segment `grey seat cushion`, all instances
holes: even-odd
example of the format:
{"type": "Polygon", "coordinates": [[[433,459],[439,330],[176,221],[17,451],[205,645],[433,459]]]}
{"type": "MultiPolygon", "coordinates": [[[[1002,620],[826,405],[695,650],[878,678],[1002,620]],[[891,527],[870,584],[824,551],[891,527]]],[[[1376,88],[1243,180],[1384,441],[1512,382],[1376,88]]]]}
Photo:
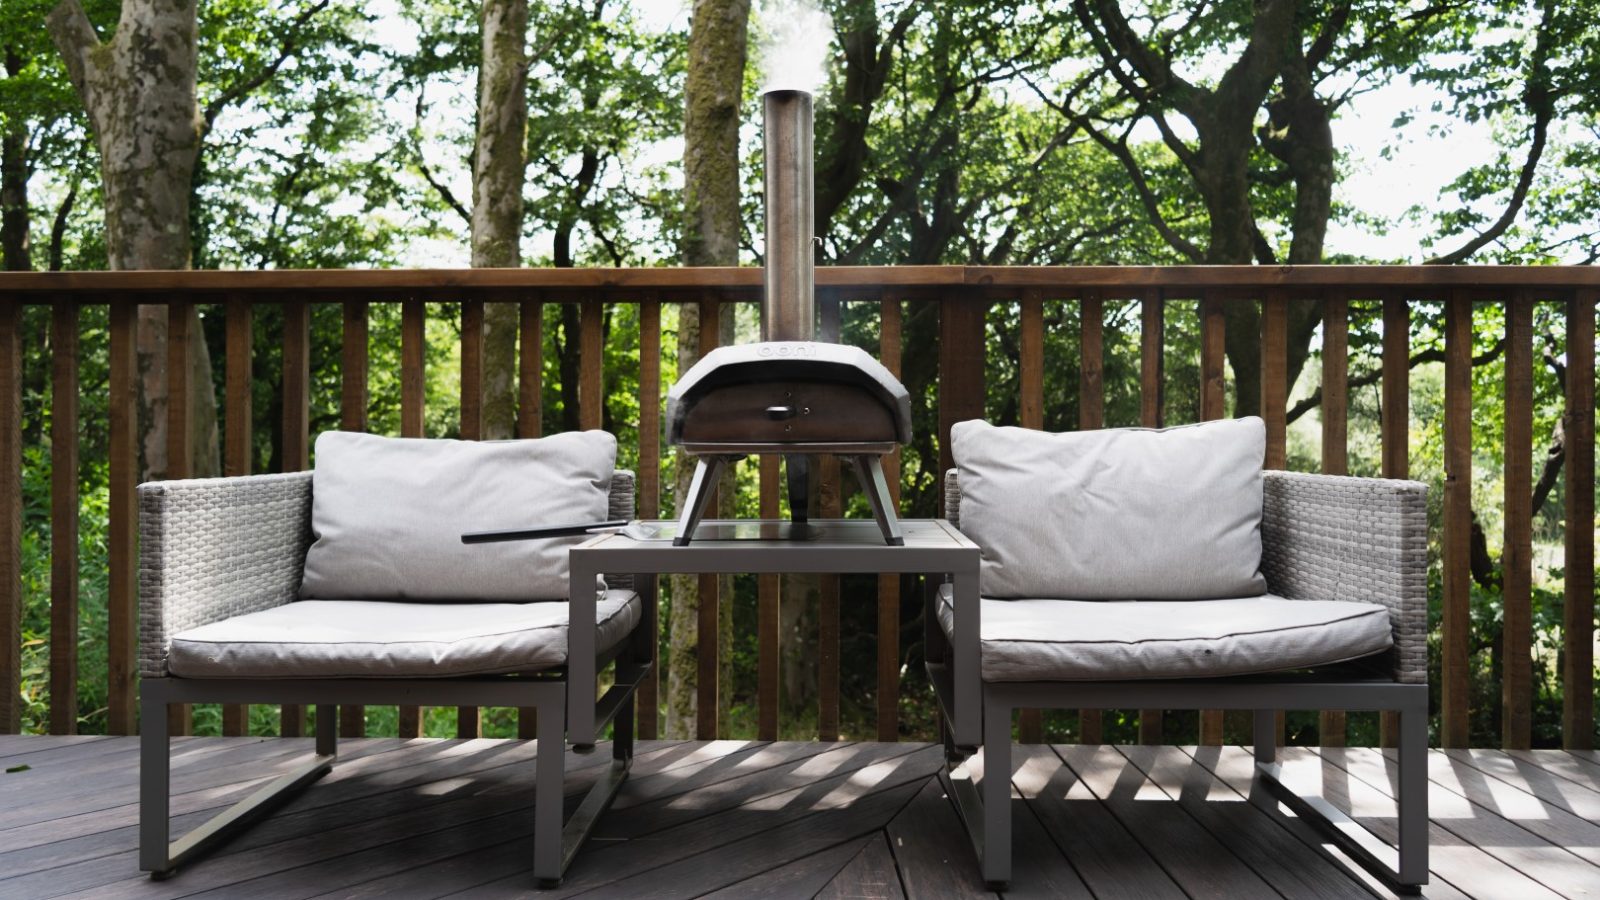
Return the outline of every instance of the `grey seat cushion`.
{"type": "MultiPolygon", "coordinates": [[[[1269,594],[1255,597],[1198,601],[1068,601],[1048,599],[981,599],[981,673],[984,681],[1077,681],[1215,677],[1306,668],[1361,658],[1388,650],[1393,642],[1388,610],[1380,604],[1330,600],[1290,600],[1269,594]]],[[[950,586],[945,585],[941,595],[938,618],[947,634],[954,633],[950,586]]]]}
{"type": "Polygon", "coordinates": [[[344,432],[323,432],[317,439],[312,494],[312,544],[307,555],[300,597],[326,599],[509,601],[564,599],[569,595],[567,551],[584,537],[463,545],[460,538],[464,532],[605,521],[616,456],[616,438],[602,431],[564,433],[543,439],[487,442],[388,438],[344,432]]]}
{"type": "MultiPolygon", "coordinates": [[[[173,675],[191,678],[247,678],[442,677],[543,670],[566,664],[568,653],[568,603],[560,601],[525,603],[432,603],[330,600],[295,602],[180,632],[171,639],[167,668],[173,675]]],[[[597,602],[597,651],[613,649],[633,631],[643,615],[640,598],[633,591],[609,590],[597,602]]]]}
{"type": "Polygon", "coordinates": [[[1267,590],[1260,569],[1265,431],[1261,418],[1249,417],[1160,430],[1128,428],[1054,434],[969,420],[953,426],[952,450],[961,488],[960,527],[982,550],[980,581],[983,596],[1006,598],[1047,597],[1067,599],[1202,599],[1259,595],[1267,590]]]}

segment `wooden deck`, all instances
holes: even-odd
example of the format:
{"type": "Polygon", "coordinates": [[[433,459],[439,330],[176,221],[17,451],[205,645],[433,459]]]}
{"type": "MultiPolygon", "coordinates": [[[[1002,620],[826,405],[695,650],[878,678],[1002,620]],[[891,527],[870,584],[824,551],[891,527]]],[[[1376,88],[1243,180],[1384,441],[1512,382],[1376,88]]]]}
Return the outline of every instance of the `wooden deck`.
{"type": "MultiPolygon", "coordinates": [[[[341,762],[328,777],[221,851],[162,883],[141,876],[136,867],[136,739],[132,738],[0,737],[0,897],[126,897],[507,896],[532,894],[529,868],[534,746],[530,741],[360,739],[341,742],[341,762]]],[[[936,776],[941,751],[925,744],[719,742],[645,742],[616,805],[553,897],[986,897],[973,854],[936,776]]],[[[1249,803],[1251,756],[1242,748],[1030,746],[1015,780],[1016,874],[1008,894],[1020,897],[1364,897],[1387,894],[1281,809],[1249,803]]],[[[1600,755],[1557,751],[1509,752],[1487,750],[1431,753],[1432,882],[1427,896],[1501,898],[1600,897],[1600,755]]],[[[193,738],[174,741],[174,830],[186,830],[311,748],[308,739],[193,738]]],[[[1286,751],[1287,773],[1384,835],[1394,833],[1393,771],[1380,750],[1286,751]]],[[[610,756],[569,756],[569,804],[610,756]]]]}

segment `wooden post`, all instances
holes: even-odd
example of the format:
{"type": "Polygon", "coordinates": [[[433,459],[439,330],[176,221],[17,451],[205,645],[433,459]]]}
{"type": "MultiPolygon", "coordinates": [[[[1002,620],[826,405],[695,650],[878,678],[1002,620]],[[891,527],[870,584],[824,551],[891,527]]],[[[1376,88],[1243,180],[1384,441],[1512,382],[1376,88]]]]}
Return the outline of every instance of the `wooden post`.
{"type": "MultiPolygon", "coordinates": [[[[716,574],[702,574],[698,579],[698,603],[696,647],[697,659],[696,740],[715,740],[718,736],[720,654],[719,633],[720,594],[719,579],[716,574]]],[[[720,334],[719,319],[720,303],[708,293],[699,302],[700,332],[700,352],[701,358],[718,346],[720,334]]],[[[715,491],[708,502],[709,508],[716,509],[719,491],[715,491]]]]}
{"type": "Polygon", "coordinates": [[[519,352],[520,360],[519,385],[518,436],[524,438],[536,438],[542,435],[542,397],[543,303],[536,300],[523,300],[520,305],[520,321],[519,352]]]}
{"type": "MultiPolygon", "coordinates": [[[[1159,291],[1147,290],[1140,296],[1141,312],[1141,427],[1160,428],[1164,423],[1164,304],[1159,291]]],[[[1164,711],[1160,709],[1140,709],[1139,714],[1139,743],[1144,744],[1161,744],[1163,740],[1163,725],[1164,711]]]]}
{"type": "MultiPolygon", "coordinates": [[[[284,472],[305,471],[309,466],[309,341],[310,311],[308,303],[302,299],[290,299],[283,302],[282,450],[284,472]]],[[[304,706],[286,704],[281,707],[280,735],[300,737],[306,733],[306,711],[304,706]]]]}
{"type": "MultiPolygon", "coordinates": [[[[1266,469],[1280,470],[1286,468],[1286,417],[1289,386],[1288,375],[1288,298],[1282,289],[1271,289],[1262,302],[1262,320],[1261,351],[1262,357],[1260,393],[1262,414],[1266,432],[1266,444],[1263,465],[1266,469]]],[[[1286,736],[1286,712],[1280,709],[1275,712],[1276,745],[1283,746],[1286,736]]]]}
{"type": "MultiPolygon", "coordinates": [[[[942,486],[944,473],[954,466],[950,446],[950,429],[956,422],[983,417],[985,405],[985,318],[989,303],[979,295],[964,296],[954,293],[940,300],[940,329],[938,405],[939,411],[939,459],[938,483],[942,486]]],[[[939,511],[943,515],[943,490],[937,490],[939,511]]]]}
{"type": "MultiPolygon", "coordinates": [[[[1382,399],[1381,431],[1382,473],[1384,478],[1401,479],[1409,478],[1409,402],[1410,396],[1409,373],[1409,309],[1405,296],[1391,294],[1383,299],[1382,381],[1381,393],[1382,399]]],[[[1380,743],[1386,747],[1396,746],[1399,729],[1399,713],[1383,712],[1380,719],[1380,743]]]]}
{"type": "Polygon", "coordinates": [[[1567,358],[1565,432],[1567,446],[1565,462],[1565,598],[1563,614],[1564,665],[1563,676],[1563,746],[1570,751],[1594,749],[1594,545],[1595,401],[1595,322],[1597,290],[1585,288],[1569,301],[1567,312],[1567,358]]]}
{"type": "MultiPolygon", "coordinates": [[[[839,739],[840,703],[840,617],[841,585],[839,575],[824,574],[819,577],[819,635],[818,639],[819,741],[835,741],[839,739]]],[[[820,482],[818,515],[825,520],[842,516],[842,483],[839,459],[832,455],[821,455],[813,472],[820,482]]],[[[819,319],[818,340],[838,343],[841,333],[841,308],[838,294],[832,291],[819,291],[818,301],[819,319]]]]}
{"type": "MultiPolygon", "coordinates": [[[[1022,330],[1022,351],[1018,361],[1018,373],[1021,384],[1021,428],[1045,429],[1045,295],[1037,288],[1028,288],[1022,292],[1021,324],[1022,330]]],[[[1043,743],[1045,739],[1045,716],[1042,709],[1019,709],[1016,719],[1016,739],[1022,743],[1043,743]]],[[[1081,404],[1085,382],[1081,371],[1078,389],[1081,404]]],[[[1091,713],[1098,713],[1098,709],[1083,709],[1077,716],[1084,717],[1091,713]]],[[[1085,300],[1085,312],[1089,302],[1085,300]]]]}
{"type": "Polygon", "coordinates": [[[50,654],[50,731],[54,734],[75,734],[77,730],[79,558],[78,428],[79,408],[78,396],[79,307],[75,296],[56,297],[52,311],[51,504],[51,631],[50,654]]]}
{"type": "MultiPolygon", "coordinates": [[[[130,300],[113,301],[110,309],[109,444],[108,722],[107,729],[110,734],[136,734],[137,550],[137,512],[136,485],[139,474],[137,436],[136,305],[130,300]]],[[[161,728],[165,723],[149,723],[148,727],[161,728]]]]}
{"type": "MultiPolygon", "coordinates": [[[[1080,330],[1078,426],[1080,430],[1096,430],[1104,427],[1103,355],[1103,299],[1097,290],[1091,289],[1084,292],[1080,302],[1080,330]]],[[[1080,709],[1079,714],[1079,743],[1093,745],[1104,744],[1103,711],[1098,709],[1080,709]]]]}
{"type": "Polygon", "coordinates": [[[22,540],[22,406],[21,325],[23,305],[19,297],[0,298],[0,480],[0,557],[0,734],[18,734],[22,730],[21,665],[22,642],[21,627],[23,601],[21,544],[22,540]]]}
{"type": "MultiPolygon", "coordinates": [[[[1323,306],[1321,437],[1322,472],[1326,474],[1348,475],[1348,299],[1340,296],[1325,298],[1323,306]]],[[[1319,744],[1325,747],[1344,747],[1347,742],[1347,713],[1343,710],[1324,710],[1319,713],[1319,744]]]]}
{"type": "Polygon", "coordinates": [[[1532,544],[1532,320],[1533,300],[1526,292],[1518,290],[1506,306],[1504,492],[1503,609],[1502,748],[1524,750],[1531,748],[1531,725],[1533,697],[1531,632],[1532,544]]]}
{"type": "MultiPolygon", "coordinates": [[[[345,300],[342,307],[341,374],[341,429],[352,432],[366,432],[367,426],[369,349],[368,304],[366,300],[345,300]]],[[[339,707],[339,732],[341,737],[356,738],[365,736],[365,711],[362,705],[346,704],[339,707]]]]}
{"type": "Polygon", "coordinates": [[[604,420],[603,411],[603,305],[599,298],[592,298],[581,301],[580,309],[579,418],[580,428],[588,430],[601,428],[604,420]]]}
{"type": "Polygon", "coordinates": [[[1473,315],[1471,296],[1458,290],[1447,299],[1445,327],[1444,418],[1443,575],[1441,655],[1441,745],[1446,748],[1469,747],[1470,641],[1470,569],[1472,458],[1471,440],[1473,315]]]}
{"type": "MultiPolygon", "coordinates": [[[[757,739],[765,741],[777,741],[779,736],[779,715],[781,672],[781,576],[777,574],[758,575],[758,704],[757,739]]],[[[780,517],[779,475],[781,457],[769,454],[759,458],[759,506],[761,519],[776,519],[780,517]]]]}
{"type": "MultiPolygon", "coordinates": [[[[640,304],[640,363],[639,386],[640,416],[638,433],[639,459],[636,483],[638,516],[646,521],[660,516],[660,456],[661,434],[660,409],[661,398],[660,377],[660,300],[653,295],[640,304]]],[[[656,739],[659,731],[659,641],[652,635],[651,657],[657,664],[639,686],[636,713],[639,738],[647,740],[656,739]]]]}
{"type": "MultiPolygon", "coordinates": [[[[426,333],[426,310],[423,300],[416,298],[407,298],[402,302],[401,367],[401,436],[406,437],[424,437],[426,333]]],[[[402,738],[413,738],[423,736],[423,709],[415,706],[400,706],[398,712],[397,735],[402,738]]]]}
{"type": "MultiPolygon", "coordinates": [[[[1201,379],[1201,420],[1221,419],[1225,413],[1225,317],[1222,298],[1214,291],[1206,291],[1201,302],[1201,379]]],[[[1199,744],[1218,747],[1224,741],[1224,716],[1221,710],[1202,710],[1200,714],[1199,744]]]]}
{"type": "MultiPolygon", "coordinates": [[[[880,574],[878,579],[877,714],[877,739],[881,742],[893,742],[899,739],[898,727],[900,676],[900,579],[898,575],[880,574]]],[[[898,379],[902,371],[902,317],[901,302],[898,296],[886,296],[880,300],[880,362],[898,379]]],[[[888,503],[898,511],[900,498],[899,453],[897,449],[883,458],[882,464],[889,491],[888,503]]],[[[774,488],[777,473],[774,468],[774,488]]]]}
{"type": "MultiPolygon", "coordinates": [[[[165,479],[184,479],[190,477],[192,466],[189,386],[189,324],[190,304],[185,300],[176,297],[168,301],[167,360],[167,450],[168,462],[165,479]]],[[[169,735],[182,736],[192,733],[192,706],[188,704],[174,704],[167,707],[169,735]]]]}
{"type": "MultiPolygon", "coordinates": [[[[519,400],[517,418],[518,437],[526,439],[541,437],[542,429],[543,302],[524,299],[519,304],[519,400]]],[[[518,708],[518,739],[533,740],[537,739],[537,711],[535,707],[518,708]]]]}
{"type": "MultiPolygon", "coordinates": [[[[463,440],[482,440],[484,312],[484,299],[480,296],[469,296],[461,301],[460,390],[459,417],[460,433],[463,440]]],[[[457,739],[474,739],[482,736],[482,714],[478,706],[457,706],[457,739]]]]}

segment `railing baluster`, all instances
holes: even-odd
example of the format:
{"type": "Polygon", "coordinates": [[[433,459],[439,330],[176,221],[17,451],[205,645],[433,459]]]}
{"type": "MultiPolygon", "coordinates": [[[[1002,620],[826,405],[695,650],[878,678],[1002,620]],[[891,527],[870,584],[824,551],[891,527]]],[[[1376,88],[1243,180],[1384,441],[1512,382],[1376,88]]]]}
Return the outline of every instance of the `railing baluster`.
{"type": "MultiPolygon", "coordinates": [[[[1324,474],[1345,475],[1348,471],[1347,427],[1348,419],[1348,300],[1342,296],[1330,296],[1324,299],[1323,314],[1321,432],[1321,469],[1324,474]]],[[[1326,747],[1342,747],[1346,746],[1347,716],[1345,710],[1324,710],[1319,713],[1319,745],[1326,747]]]]}
{"type": "MultiPolygon", "coordinates": [[[[1099,290],[1091,288],[1083,291],[1080,302],[1079,407],[1079,430],[1096,430],[1104,427],[1103,348],[1103,323],[1104,319],[1103,298],[1099,290]]],[[[1079,743],[1094,745],[1104,743],[1103,719],[1105,713],[1099,709],[1080,709],[1079,714],[1079,743]]]]}
{"type": "MultiPolygon", "coordinates": [[[[835,741],[839,739],[840,705],[840,621],[841,581],[837,574],[824,574],[819,579],[819,636],[818,641],[819,741],[835,741]]],[[[841,517],[843,490],[839,460],[836,456],[828,454],[819,456],[815,472],[820,481],[819,516],[824,519],[841,517]]],[[[818,291],[819,323],[818,340],[838,343],[841,333],[841,306],[837,291],[818,291]]]]}
{"type": "MultiPolygon", "coordinates": [[[[1263,464],[1266,469],[1282,469],[1286,467],[1286,418],[1289,387],[1288,378],[1288,298],[1282,289],[1271,289],[1262,302],[1262,328],[1261,407],[1266,433],[1266,443],[1263,464]]],[[[1278,709],[1275,714],[1276,743],[1280,746],[1286,742],[1286,712],[1278,709]]]]}
{"type": "MultiPolygon", "coordinates": [[[[1225,412],[1225,316],[1223,302],[1219,294],[1209,290],[1204,293],[1201,303],[1201,420],[1206,421],[1223,418],[1225,412]]],[[[1202,710],[1200,714],[1199,741],[1201,745],[1220,746],[1224,739],[1224,718],[1222,710],[1202,710]]]]}
{"type": "Polygon", "coordinates": [[[1442,532],[1443,572],[1441,656],[1441,745],[1446,748],[1469,747],[1470,649],[1470,568],[1472,461],[1472,388],[1473,312],[1471,295],[1458,289],[1446,299],[1444,393],[1444,484],[1442,532]]]}
{"type": "MultiPolygon", "coordinates": [[[[407,297],[402,303],[401,348],[401,437],[422,437],[424,432],[426,334],[426,308],[423,300],[417,297],[407,297]]],[[[401,706],[398,711],[397,730],[400,738],[413,738],[423,736],[423,708],[415,706],[401,706]]]]}
{"type": "MultiPolygon", "coordinates": [[[[698,578],[698,604],[696,647],[697,670],[696,679],[696,740],[715,740],[718,736],[720,654],[719,577],[713,573],[701,573],[698,578]]],[[[708,292],[699,300],[699,353],[702,358],[718,346],[720,338],[719,316],[722,305],[708,292]]],[[[708,503],[709,509],[715,510],[720,502],[721,489],[714,489],[708,503]]]]}
{"type": "Polygon", "coordinates": [[[520,304],[519,354],[520,358],[519,385],[518,432],[520,438],[538,438],[542,432],[543,303],[538,300],[523,300],[520,304]]]}
{"type": "MultiPolygon", "coordinates": [[[[1162,428],[1164,418],[1164,304],[1159,291],[1146,289],[1141,296],[1141,427],[1162,428]]],[[[1160,709],[1140,709],[1139,714],[1139,743],[1144,744],[1161,744],[1163,740],[1163,725],[1164,711],[1160,709]]]]}
{"type": "Polygon", "coordinates": [[[1532,400],[1532,297],[1520,289],[1507,301],[1506,310],[1504,489],[1503,601],[1502,748],[1523,750],[1531,748],[1532,660],[1531,634],[1532,542],[1532,400]]]}
{"type": "Polygon", "coordinates": [[[599,298],[589,298],[580,303],[580,363],[579,386],[579,416],[580,428],[587,430],[601,428],[604,420],[603,399],[603,305],[599,298]]]}
{"type": "Polygon", "coordinates": [[[73,734],[77,731],[79,531],[78,505],[79,335],[79,308],[76,296],[55,297],[52,311],[51,478],[51,566],[50,733],[73,734]]]}
{"type": "MultiPolygon", "coordinates": [[[[365,432],[367,427],[369,349],[368,344],[368,303],[364,300],[345,300],[342,305],[341,354],[341,430],[353,432],[365,432]]],[[[341,737],[353,738],[365,736],[365,708],[361,705],[346,704],[339,707],[341,737]]]]}
{"type": "MultiPolygon", "coordinates": [[[[641,519],[657,519],[660,514],[660,452],[661,434],[660,411],[661,394],[660,381],[660,299],[652,294],[640,304],[640,364],[639,387],[640,415],[638,434],[637,511],[641,519]]],[[[647,740],[656,739],[659,731],[659,642],[655,635],[650,635],[651,657],[658,664],[639,685],[636,712],[639,738],[647,740]]]]}
{"type": "MultiPolygon", "coordinates": [[[[283,470],[287,472],[304,471],[310,467],[309,451],[310,307],[305,299],[288,299],[283,302],[282,446],[283,470]]],[[[288,738],[306,735],[306,711],[305,706],[286,704],[281,707],[280,734],[288,738]]]]}
{"type": "Polygon", "coordinates": [[[21,543],[22,539],[22,404],[21,325],[23,305],[21,297],[0,297],[0,475],[5,489],[0,491],[0,562],[0,733],[15,734],[22,730],[21,673],[21,624],[23,600],[21,543]]]}
{"type": "MultiPolygon", "coordinates": [[[[781,653],[780,632],[781,575],[771,573],[758,575],[758,713],[757,734],[758,740],[773,741],[778,740],[781,653]]],[[[766,453],[759,458],[759,512],[762,519],[777,519],[780,515],[779,481],[781,456],[766,453]]]]}
{"type": "MultiPolygon", "coordinates": [[[[525,299],[520,302],[519,343],[519,401],[517,417],[518,436],[525,439],[538,438],[542,432],[543,303],[537,300],[525,299]]],[[[532,740],[537,738],[537,712],[535,707],[518,708],[517,732],[519,739],[532,740]]]]}
{"type": "MultiPolygon", "coordinates": [[[[877,739],[881,742],[893,742],[899,739],[898,731],[900,675],[900,576],[892,574],[880,574],[878,580],[878,640],[877,739]]],[[[902,371],[902,316],[899,296],[889,295],[880,300],[880,362],[898,379],[902,371]]],[[[882,464],[889,491],[888,502],[898,511],[900,496],[900,452],[898,448],[883,458],[882,464]]],[[[776,647],[777,634],[774,628],[773,641],[776,647]]],[[[772,478],[776,487],[776,469],[772,478]]]]}
{"type": "MultiPolygon", "coordinates": [[[[249,301],[242,295],[234,294],[226,299],[224,383],[225,406],[223,466],[225,475],[232,477],[250,475],[252,468],[252,354],[253,350],[252,309],[249,301]]],[[[249,707],[244,704],[225,704],[222,709],[222,731],[224,736],[244,736],[249,731],[249,707]]]]}
{"type": "MultiPolygon", "coordinates": [[[[1383,299],[1381,452],[1383,478],[1409,479],[1409,346],[1410,311],[1405,296],[1393,293],[1383,299]]],[[[1399,714],[1391,711],[1380,714],[1380,743],[1386,747],[1395,746],[1399,727],[1399,714]]]]}
{"type": "Polygon", "coordinates": [[[1597,291],[1590,289],[1578,291],[1568,304],[1566,320],[1567,363],[1565,425],[1565,591],[1563,615],[1564,668],[1562,673],[1563,695],[1563,746],[1570,750],[1592,750],[1594,745],[1594,545],[1595,399],[1595,319],[1597,291]]]}
{"type": "MultiPolygon", "coordinates": [[[[189,335],[190,302],[175,297],[167,303],[167,458],[166,479],[184,479],[190,477],[192,469],[190,432],[189,335]]],[[[167,707],[169,735],[189,735],[192,731],[192,707],[188,704],[174,704],[167,707]]]]}
{"type": "MultiPolygon", "coordinates": [[[[483,403],[483,388],[484,300],[482,296],[468,296],[461,300],[460,391],[460,431],[462,440],[481,440],[483,435],[482,411],[483,403]]],[[[475,706],[458,706],[456,738],[465,739],[482,737],[482,720],[480,707],[475,706]]]]}
{"type": "MultiPolygon", "coordinates": [[[[938,476],[939,485],[943,484],[943,473],[954,467],[950,446],[951,427],[957,422],[985,417],[985,369],[987,300],[978,294],[963,294],[959,288],[950,288],[950,293],[938,301],[940,306],[940,352],[938,384],[939,424],[938,446],[940,454],[938,476]]],[[[937,491],[939,512],[944,513],[942,488],[937,491]]]]}
{"type": "MultiPolygon", "coordinates": [[[[135,352],[137,307],[129,297],[113,300],[110,310],[109,434],[108,663],[108,734],[136,734],[137,550],[137,514],[136,485],[138,477],[136,357],[135,352]]],[[[149,723],[148,727],[165,727],[164,723],[149,723]]]]}

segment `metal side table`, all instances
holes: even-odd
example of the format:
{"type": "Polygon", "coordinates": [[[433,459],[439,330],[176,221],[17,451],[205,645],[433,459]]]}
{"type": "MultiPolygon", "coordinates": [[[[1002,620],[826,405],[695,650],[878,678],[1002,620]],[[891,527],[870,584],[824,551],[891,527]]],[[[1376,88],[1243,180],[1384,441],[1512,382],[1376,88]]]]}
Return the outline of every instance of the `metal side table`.
{"type": "MultiPolygon", "coordinates": [[[[573,597],[594,587],[597,577],[606,573],[635,575],[637,585],[649,586],[662,574],[884,574],[916,573],[948,576],[953,586],[956,642],[950,647],[936,617],[937,590],[930,590],[925,610],[929,660],[953,669],[938,687],[948,693],[946,707],[955,710],[951,727],[955,745],[975,747],[980,739],[979,620],[979,548],[945,520],[901,520],[905,545],[888,546],[875,520],[814,520],[802,524],[772,520],[702,521],[691,545],[673,546],[677,522],[641,521],[620,532],[600,535],[571,549],[569,561],[573,597]]],[[[596,659],[593,624],[572,621],[569,655],[569,740],[577,745],[594,744],[596,729],[595,708],[586,694],[594,692],[596,659]]],[[[594,605],[573,605],[573,616],[594,615],[594,605]]]]}

